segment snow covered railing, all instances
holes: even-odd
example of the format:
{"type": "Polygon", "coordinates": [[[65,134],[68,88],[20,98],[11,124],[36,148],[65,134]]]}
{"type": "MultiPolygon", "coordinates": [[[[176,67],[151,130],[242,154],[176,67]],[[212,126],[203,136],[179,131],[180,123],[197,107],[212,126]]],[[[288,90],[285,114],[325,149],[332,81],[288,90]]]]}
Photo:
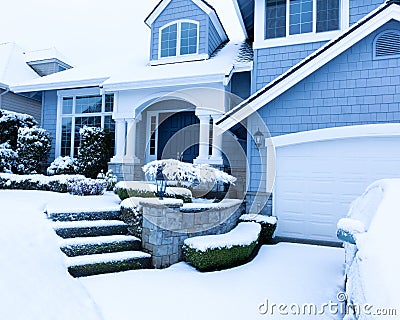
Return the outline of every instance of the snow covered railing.
{"type": "Polygon", "coordinates": [[[224,234],[201,236],[190,238],[184,241],[183,251],[186,261],[194,266],[201,271],[219,270],[239,265],[249,259],[257,245],[261,230],[260,224],[253,222],[242,222],[235,228],[229,232],[224,234]]]}

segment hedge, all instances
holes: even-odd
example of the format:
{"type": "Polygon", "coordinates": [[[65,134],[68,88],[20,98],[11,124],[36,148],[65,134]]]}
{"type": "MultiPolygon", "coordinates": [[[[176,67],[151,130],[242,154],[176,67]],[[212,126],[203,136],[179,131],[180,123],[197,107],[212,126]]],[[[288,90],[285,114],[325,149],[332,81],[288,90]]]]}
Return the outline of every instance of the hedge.
{"type": "Polygon", "coordinates": [[[243,214],[239,219],[240,221],[245,222],[255,222],[261,224],[260,243],[263,244],[270,244],[277,226],[277,218],[273,216],[265,216],[257,214],[243,214]]]}

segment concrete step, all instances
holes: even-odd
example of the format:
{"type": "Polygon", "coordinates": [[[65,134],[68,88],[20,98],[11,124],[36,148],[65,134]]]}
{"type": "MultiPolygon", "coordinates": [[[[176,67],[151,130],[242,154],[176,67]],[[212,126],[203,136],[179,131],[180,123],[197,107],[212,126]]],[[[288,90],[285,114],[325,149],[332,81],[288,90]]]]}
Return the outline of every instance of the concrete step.
{"type": "Polygon", "coordinates": [[[72,257],[84,255],[88,255],[106,253],[126,251],[136,251],[141,249],[141,240],[133,236],[117,235],[113,235],[109,236],[85,237],[62,239],[60,241],[60,248],[67,256],[72,257]]]}
{"type": "Polygon", "coordinates": [[[119,219],[120,211],[113,209],[109,209],[111,210],[91,211],[65,212],[47,211],[47,216],[50,220],[57,221],[80,221],[87,220],[91,221],[96,220],[115,220],[119,219]]]}
{"type": "Polygon", "coordinates": [[[127,251],[123,252],[109,253],[80,256],[67,258],[68,270],[71,275],[75,277],[81,277],[100,274],[118,272],[130,270],[143,269],[151,268],[151,256],[146,253],[138,251],[127,251]]]}
{"type": "Polygon", "coordinates": [[[95,221],[66,221],[68,222],[61,221],[53,222],[52,225],[57,235],[63,238],[93,237],[115,235],[126,235],[128,232],[128,226],[124,222],[117,220],[97,220],[95,221]]]}

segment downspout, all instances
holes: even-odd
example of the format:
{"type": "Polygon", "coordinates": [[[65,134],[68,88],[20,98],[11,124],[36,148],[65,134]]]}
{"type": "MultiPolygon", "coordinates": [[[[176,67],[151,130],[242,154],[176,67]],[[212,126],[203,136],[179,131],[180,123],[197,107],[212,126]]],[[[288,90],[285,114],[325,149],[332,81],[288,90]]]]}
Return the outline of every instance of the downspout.
{"type": "Polygon", "coordinates": [[[0,83],[0,88],[5,90],[4,92],[0,93],[0,111],[2,108],[2,96],[8,93],[9,91],[10,93],[10,91],[9,87],[5,85],[0,83]]]}

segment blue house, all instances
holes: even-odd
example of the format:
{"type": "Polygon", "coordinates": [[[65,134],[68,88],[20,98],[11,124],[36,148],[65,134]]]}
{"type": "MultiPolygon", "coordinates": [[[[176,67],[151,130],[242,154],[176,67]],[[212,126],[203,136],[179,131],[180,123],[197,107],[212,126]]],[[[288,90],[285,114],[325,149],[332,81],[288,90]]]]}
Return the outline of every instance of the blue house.
{"type": "Polygon", "coordinates": [[[115,155],[108,164],[120,178],[142,180],[141,165],[156,159],[177,158],[188,162],[205,163],[230,170],[239,179],[236,188],[237,196],[246,195],[248,212],[278,215],[279,220],[277,234],[281,238],[335,242],[336,221],[347,213],[349,204],[372,180],[400,176],[400,103],[400,7],[397,1],[369,0],[232,0],[247,39],[237,44],[230,40],[216,10],[203,0],[162,0],[144,21],[150,28],[149,58],[147,62],[138,61],[120,70],[98,70],[73,69],[16,85],[11,89],[17,92],[43,92],[43,126],[55,135],[52,157],[77,155],[79,143],[79,128],[85,125],[102,127],[115,135],[115,155]]]}

